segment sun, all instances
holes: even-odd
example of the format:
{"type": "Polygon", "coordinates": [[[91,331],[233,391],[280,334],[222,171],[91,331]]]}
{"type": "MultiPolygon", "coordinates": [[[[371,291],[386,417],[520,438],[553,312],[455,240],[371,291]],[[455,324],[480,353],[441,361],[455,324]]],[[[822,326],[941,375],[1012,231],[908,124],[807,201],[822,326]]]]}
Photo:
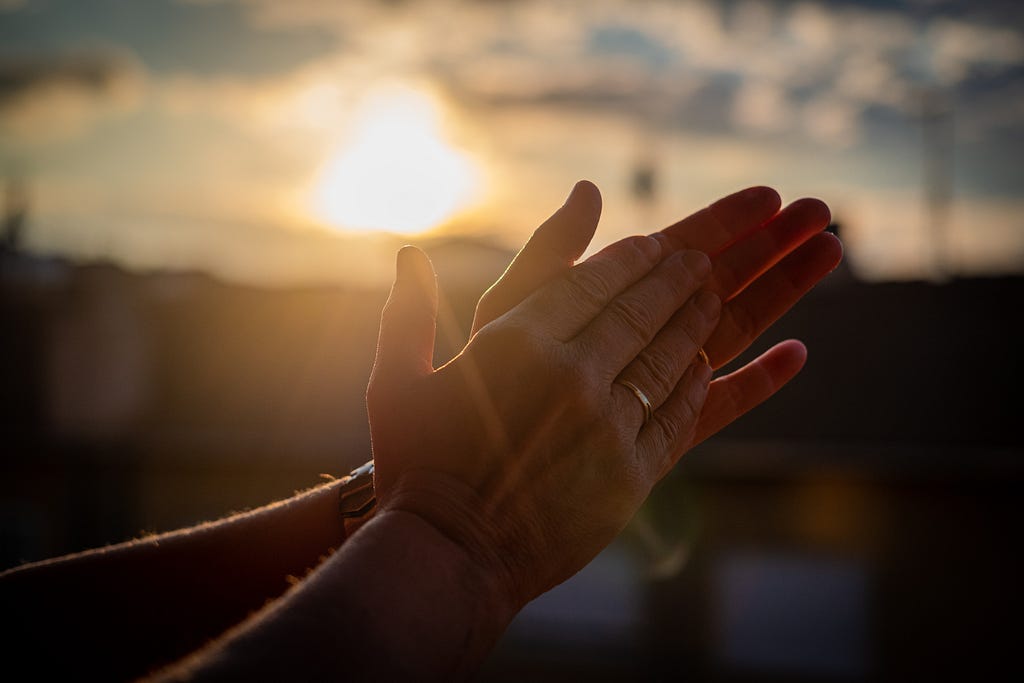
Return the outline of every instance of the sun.
{"type": "Polygon", "coordinates": [[[469,158],[446,140],[441,127],[437,102],[423,92],[407,87],[392,87],[377,91],[365,100],[354,118],[350,133],[319,172],[312,199],[312,210],[315,216],[336,228],[354,231],[385,231],[414,234],[436,227],[473,202],[479,185],[479,172],[469,158]]]}

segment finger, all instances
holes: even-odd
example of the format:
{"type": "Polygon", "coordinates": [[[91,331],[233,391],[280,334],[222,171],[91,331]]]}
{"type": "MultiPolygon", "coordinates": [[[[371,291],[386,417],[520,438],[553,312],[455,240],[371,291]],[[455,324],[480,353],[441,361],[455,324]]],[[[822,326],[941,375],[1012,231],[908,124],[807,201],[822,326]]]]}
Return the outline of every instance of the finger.
{"type": "Polygon", "coordinates": [[[794,377],[802,369],[807,357],[806,347],[800,341],[788,340],[777,345],[743,367],[727,375],[715,379],[710,385],[706,401],[697,426],[694,445],[716,433],[742,415],[766,400],[794,377]]]}
{"type": "Polygon", "coordinates": [[[599,189],[588,181],[580,181],[574,187],[564,205],[538,228],[498,281],[485,292],[477,306],[471,331],[472,335],[486,324],[507,312],[533,292],[570,268],[586,249],[592,239],[600,218],[602,203],[599,189]]]}
{"type": "Polygon", "coordinates": [[[791,204],[760,228],[746,235],[715,258],[711,288],[727,301],[744,289],[747,285],[815,234],[825,229],[831,220],[831,215],[827,205],[816,199],[801,199],[791,204]]]}
{"type": "Polygon", "coordinates": [[[652,340],[673,315],[693,296],[710,275],[710,261],[702,252],[682,251],[668,257],[645,277],[634,284],[612,300],[574,340],[592,357],[599,358],[603,368],[611,372],[609,379],[616,377],[652,340]]]}
{"type": "Polygon", "coordinates": [[[573,267],[563,276],[529,297],[524,304],[523,313],[540,320],[550,335],[563,341],[573,338],[614,299],[624,290],[647,275],[661,260],[661,244],[653,238],[636,236],[626,238],[610,245],[581,263],[573,267]]]}
{"type": "Polygon", "coordinates": [[[436,278],[429,257],[416,247],[405,246],[398,253],[396,261],[396,279],[382,314],[376,355],[371,382],[385,378],[409,378],[427,374],[432,371],[432,364],[438,303],[436,278]]]}
{"type": "Polygon", "coordinates": [[[704,348],[714,368],[719,368],[741,353],[773,323],[787,311],[810,289],[837,266],[842,257],[842,246],[838,239],[830,233],[820,233],[809,240],[780,262],[759,277],[737,296],[725,304],[718,327],[704,348]]]}
{"type": "Polygon", "coordinates": [[[705,363],[694,363],[688,367],[668,398],[639,433],[637,443],[637,452],[649,474],[649,481],[653,483],[662,477],[694,443],[696,432],[709,390],[712,371],[705,363]]]}
{"type": "MultiPolygon", "coordinates": [[[[690,299],[657,334],[653,340],[619,375],[616,384],[624,380],[641,389],[657,411],[675,388],[683,374],[696,358],[698,350],[706,341],[717,323],[721,307],[720,299],[713,292],[701,291],[690,299]]],[[[632,391],[628,390],[620,396],[624,402],[638,403],[632,391]]],[[[637,412],[639,425],[643,410],[637,412]]],[[[623,410],[631,409],[624,404],[623,410]]]]}
{"type": "Polygon", "coordinates": [[[658,235],[673,249],[693,249],[705,252],[713,257],[747,232],[757,229],[777,213],[781,205],[781,199],[774,189],[766,187],[753,187],[733,194],[719,200],[698,212],[662,230],[658,235]]]}

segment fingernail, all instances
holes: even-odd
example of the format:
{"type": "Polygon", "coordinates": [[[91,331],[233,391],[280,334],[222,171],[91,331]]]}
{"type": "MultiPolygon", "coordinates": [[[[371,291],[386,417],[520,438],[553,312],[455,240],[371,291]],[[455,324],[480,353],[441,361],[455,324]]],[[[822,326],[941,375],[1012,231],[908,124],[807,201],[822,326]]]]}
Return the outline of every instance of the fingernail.
{"type": "Polygon", "coordinates": [[[579,182],[577,182],[572,188],[563,203],[563,207],[564,206],[570,203],[573,197],[576,193],[579,187],[579,182]]]}
{"type": "Polygon", "coordinates": [[[656,232],[648,235],[648,237],[657,241],[660,245],[662,255],[674,253],[675,249],[669,237],[660,232],[656,232]]]}
{"type": "Polygon", "coordinates": [[[703,278],[710,272],[711,266],[707,255],[702,252],[690,250],[684,253],[683,262],[685,267],[698,278],[703,278]]]}
{"type": "Polygon", "coordinates": [[[781,203],[778,192],[773,188],[762,186],[757,186],[746,189],[740,193],[740,198],[744,201],[750,203],[755,203],[759,204],[765,202],[781,203]]]}
{"type": "Polygon", "coordinates": [[[719,315],[721,306],[721,300],[715,293],[703,289],[697,296],[695,303],[696,306],[706,319],[714,319],[719,315]]]}
{"type": "Polygon", "coordinates": [[[567,205],[571,202],[581,186],[585,182],[582,180],[576,182],[570,191],[563,204],[563,206],[567,205]]]}
{"type": "Polygon", "coordinates": [[[659,259],[662,254],[662,246],[658,239],[651,236],[637,238],[637,247],[647,256],[652,260],[659,259]]]}

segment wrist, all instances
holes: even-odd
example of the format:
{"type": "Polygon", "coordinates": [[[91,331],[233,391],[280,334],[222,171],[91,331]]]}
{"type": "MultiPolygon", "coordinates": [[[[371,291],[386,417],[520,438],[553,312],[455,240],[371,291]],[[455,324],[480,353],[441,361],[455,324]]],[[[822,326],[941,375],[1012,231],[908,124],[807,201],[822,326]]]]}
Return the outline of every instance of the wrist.
{"type": "Polygon", "coordinates": [[[411,469],[402,473],[380,504],[381,511],[405,512],[418,518],[456,546],[470,564],[476,566],[489,583],[494,598],[516,613],[531,599],[514,565],[515,552],[502,552],[501,535],[491,522],[485,505],[475,490],[457,478],[442,472],[424,469],[411,469]]]}
{"type": "Polygon", "coordinates": [[[393,655],[396,662],[409,657],[410,671],[429,670],[433,667],[422,663],[437,657],[450,663],[441,666],[459,679],[469,675],[489,653],[521,606],[508,598],[504,578],[499,578],[473,555],[429,521],[413,512],[401,509],[381,508],[353,540],[353,555],[368,552],[386,561],[373,569],[371,592],[382,598],[373,612],[380,618],[381,636],[399,648],[393,655]],[[395,621],[396,607],[397,602],[406,618],[395,621]],[[391,548],[384,552],[374,552],[374,546],[391,548]]]}

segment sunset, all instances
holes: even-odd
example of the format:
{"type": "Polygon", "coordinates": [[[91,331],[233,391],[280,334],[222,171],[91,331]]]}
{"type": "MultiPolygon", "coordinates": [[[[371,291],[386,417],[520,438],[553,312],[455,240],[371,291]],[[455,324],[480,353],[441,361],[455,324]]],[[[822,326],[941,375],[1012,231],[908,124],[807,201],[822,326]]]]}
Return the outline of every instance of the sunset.
{"type": "Polygon", "coordinates": [[[479,192],[479,170],[458,150],[443,138],[436,104],[426,95],[409,88],[396,87],[370,93],[357,107],[357,113],[336,154],[326,162],[317,182],[312,208],[315,216],[342,230],[374,230],[413,234],[438,227],[469,204],[479,192]]]}
{"type": "Polygon", "coordinates": [[[1000,680],[1017,669],[1024,566],[1016,549],[1024,464],[1019,408],[1024,340],[1024,1],[1002,0],[0,0],[0,602],[7,635],[2,679],[186,680],[708,681],[721,683],[1000,680]]]}
{"type": "Polygon", "coordinates": [[[932,278],[937,270],[968,274],[1019,272],[1024,262],[1024,201],[1019,173],[1022,37],[1013,3],[943,3],[926,12],[912,2],[846,3],[595,2],[560,4],[557,10],[537,2],[337,3],[216,0],[130,4],[104,0],[85,7],[72,2],[13,2],[0,9],[6,89],[0,104],[0,149],[5,177],[20,179],[31,196],[31,228],[24,238],[35,253],[115,260],[133,268],[161,269],[160,254],[174,254],[172,266],[196,267],[248,281],[335,282],[344,277],[349,235],[377,232],[474,235],[514,248],[581,177],[597,182],[606,198],[601,233],[606,239],[663,226],[737,188],[762,183],[777,186],[785,197],[821,196],[835,205],[852,267],[871,280],[932,278]],[[319,263],[326,244],[314,233],[326,228],[337,234],[337,269],[319,263]],[[312,260],[306,267],[279,261],[278,237],[312,260]],[[639,167],[651,171],[653,193],[637,198],[630,182],[639,167]]]}

